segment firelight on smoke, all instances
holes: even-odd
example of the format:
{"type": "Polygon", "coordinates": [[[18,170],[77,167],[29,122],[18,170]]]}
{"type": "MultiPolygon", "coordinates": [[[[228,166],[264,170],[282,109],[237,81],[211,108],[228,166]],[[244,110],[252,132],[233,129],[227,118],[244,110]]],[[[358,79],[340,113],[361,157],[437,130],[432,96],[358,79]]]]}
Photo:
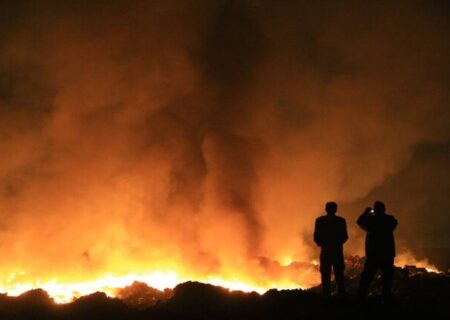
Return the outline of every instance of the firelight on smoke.
{"type": "Polygon", "coordinates": [[[220,1],[198,0],[150,1],[30,1],[0,1],[0,257],[0,291],[15,295],[40,286],[60,303],[98,290],[114,295],[115,289],[139,280],[157,288],[170,288],[185,280],[198,280],[240,290],[263,292],[270,288],[305,288],[318,284],[317,250],[312,241],[313,223],[327,201],[337,201],[348,224],[350,240],[345,246],[346,255],[363,254],[363,234],[356,229],[355,218],[377,195],[400,221],[395,239],[409,247],[424,245],[445,247],[450,228],[448,213],[448,148],[450,129],[448,77],[450,73],[448,18],[437,4],[429,6],[426,1],[411,5],[401,2],[348,3],[344,1],[319,2],[287,1],[220,1]]]}

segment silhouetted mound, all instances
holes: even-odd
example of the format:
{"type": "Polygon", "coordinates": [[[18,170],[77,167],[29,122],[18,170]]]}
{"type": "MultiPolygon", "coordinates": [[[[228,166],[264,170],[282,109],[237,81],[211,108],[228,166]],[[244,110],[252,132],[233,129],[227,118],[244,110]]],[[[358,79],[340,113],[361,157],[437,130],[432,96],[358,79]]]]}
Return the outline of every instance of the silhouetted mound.
{"type": "Polygon", "coordinates": [[[169,299],[173,296],[173,290],[169,289],[166,289],[163,291],[153,288],[149,286],[145,283],[135,281],[132,285],[125,287],[121,289],[117,292],[117,297],[131,307],[141,309],[145,309],[153,306],[157,304],[165,301],[169,299]]]}
{"type": "Polygon", "coordinates": [[[261,296],[256,293],[231,292],[224,288],[197,282],[187,282],[177,286],[174,290],[174,294],[172,298],[158,307],[162,315],[168,315],[170,319],[180,319],[184,318],[189,319],[231,319],[249,316],[255,313],[255,309],[261,296]]]}
{"type": "Polygon", "coordinates": [[[31,305],[50,306],[54,304],[54,303],[53,299],[49,296],[47,292],[42,289],[35,289],[26,292],[19,296],[18,302],[23,303],[21,304],[31,305]]]}
{"type": "Polygon", "coordinates": [[[429,273],[424,269],[412,267],[396,268],[396,276],[394,288],[395,300],[393,305],[384,305],[379,298],[380,280],[375,281],[368,300],[366,304],[357,304],[354,300],[353,295],[359,282],[357,269],[362,265],[361,258],[352,258],[354,263],[347,262],[348,266],[347,280],[349,296],[346,302],[335,298],[327,300],[317,293],[318,287],[307,290],[270,290],[262,295],[256,293],[232,292],[224,288],[197,282],[188,282],[180,284],[172,290],[161,291],[137,282],[119,292],[120,299],[107,297],[104,293],[96,293],[82,297],[69,304],[61,305],[55,304],[45,291],[39,289],[30,291],[16,298],[0,295],[0,319],[16,320],[46,319],[51,320],[118,319],[158,319],[162,320],[171,319],[175,320],[190,319],[236,319],[241,320],[254,319],[374,319],[395,317],[399,319],[423,317],[446,318],[450,313],[450,274],[429,273]]]}
{"type": "Polygon", "coordinates": [[[111,319],[122,314],[127,314],[129,309],[124,302],[116,298],[108,298],[105,293],[98,292],[90,295],[81,297],[72,303],[63,307],[65,318],[72,319],[84,319],[89,316],[93,319],[111,319]]]}
{"type": "Polygon", "coordinates": [[[55,305],[53,301],[45,291],[41,289],[35,289],[24,293],[21,295],[15,298],[4,295],[0,295],[0,319],[53,319],[55,309],[55,305]]]}
{"type": "MultiPolygon", "coordinates": [[[[430,303],[438,302],[446,297],[450,298],[450,272],[441,273],[429,272],[424,268],[420,268],[415,266],[406,266],[402,268],[395,266],[394,273],[394,280],[393,293],[398,302],[413,301],[418,301],[418,303],[423,303],[427,301],[430,303]]],[[[349,293],[355,293],[359,284],[359,276],[363,267],[365,259],[357,256],[353,256],[346,259],[347,270],[346,273],[346,281],[349,293]]],[[[370,297],[376,299],[381,295],[382,287],[382,283],[380,275],[378,274],[371,289],[370,297]]],[[[318,288],[310,289],[317,292],[318,288]]]]}

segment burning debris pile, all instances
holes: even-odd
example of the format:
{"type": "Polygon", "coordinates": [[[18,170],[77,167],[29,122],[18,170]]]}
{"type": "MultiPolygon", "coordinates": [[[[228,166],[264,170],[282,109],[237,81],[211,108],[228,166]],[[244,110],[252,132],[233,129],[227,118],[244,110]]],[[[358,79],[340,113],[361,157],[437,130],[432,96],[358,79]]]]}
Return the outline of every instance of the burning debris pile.
{"type": "MultiPolygon", "coordinates": [[[[395,266],[393,293],[399,301],[409,301],[419,299],[425,300],[430,302],[437,301],[442,301],[450,296],[450,272],[432,271],[431,267],[422,267],[413,265],[395,266]]],[[[134,282],[133,284],[117,291],[116,297],[132,308],[145,309],[161,305],[169,301],[176,295],[178,300],[181,293],[188,295],[190,288],[189,282],[180,285],[172,289],[159,290],[141,282],[134,282]]],[[[348,256],[346,259],[346,280],[348,292],[352,295],[356,293],[359,283],[359,278],[364,267],[365,258],[357,256],[348,256]]],[[[271,289],[261,296],[276,296],[283,292],[309,292],[320,295],[321,290],[320,285],[304,291],[296,290],[283,290],[271,289]]],[[[381,294],[382,284],[382,280],[379,274],[373,284],[370,298],[376,300],[381,294]]],[[[243,296],[253,296],[257,293],[244,293],[241,291],[234,291],[216,286],[207,285],[205,284],[204,290],[209,291],[205,288],[215,288],[221,292],[228,294],[243,296]]],[[[201,285],[196,283],[196,290],[200,290],[201,285]]],[[[198,296],[194,294],[193,297],[198,296]]]]}
{"type": "Polygon", "coordinates": [[[158,290],[144,283],[136,282],[117,291],[116,298],[112,298],[100,292],[81,297],[68,304],[56,304],[44,290],[38,289],[29,291],[17,297],[10,297],[6,295],[0,295],[0,318],[5,319],[79,319],[93,318],[100,319],[240,319],[260,318],[258,319],[296,318],[300,316],[322,318],[326,319],[341,316],[356,319],[369,316],[375,318],[388,311],[391,315],[404,316],[422,314],[445,315],[450,311],[447,302],[450,298],[450,272],[431,272],[423,268],[410,265],[395,268],[394,295],[397,303],[388,310],[380,304],[377,298],[381,288],[381,280],[377,278],[367,305],[362,307],[354,304],[351,297],[356,290],[364,263],[364,259],[357,256],[347,257],[347,281],[350,298],[346,303],[323,300],[319,292],[320,288],[284,290],[271,289],[262,295],[254,292],[231,291],[222,287],[196,282],[187,282],[177,285],[174,289],[158,290]]]}
{"type": "MultiPolygon", "coordinates": [[[[450,286],[450,271],[443,272],[435,270],[432,266],[428,267],[424,267],[412,265],[395,266],[394,276],[393,293],[399,301],[420,299],[434,301],[441,301],[441,299],[449,298],[450,286]]],[[[357,256],[348,256],[346,259],[346,271],[345,271],[347,291],[351,294],[355,294],[359,285],[360,276],[364,267],[365,258],[357,256]]],[[[381,295],[382,285],[381,275],[378,273],[372,286],[370,296],[374,299],[381,295]]],[[[320,285],[310,289],[312,292],[321,293],[320,285]]]]}
{"type": "MultiPolygon", "coordinates": [[[[396,263],[395,272],[395,276],[397,280],[407,277],[412,277],[421,275],[425,277],[432,277],[438,275],[450,275],[450,269],[444,272],[439,270],[434,266],[429,264],[425,266],[412,264],[403,264],[396,263]]],[[[356,255],[354,256],[349,256],[345,258],[346,265],[346,269],[345,273],[348,278],[353,279],[359,276],[363,270],[365,262],[365,258],[356,255]]]]}
{"type": "Polygon", "coordinates": [[[155,306],[155,305],[166,301],[173,296],[173,290],[169,289],[159,290],[151,287],[145,283],[139,282],[134,282],[132,285],[119,289],[117,293],[117,297],[124,302],[129,306],[133,308],[144,309],[155,306]]]}

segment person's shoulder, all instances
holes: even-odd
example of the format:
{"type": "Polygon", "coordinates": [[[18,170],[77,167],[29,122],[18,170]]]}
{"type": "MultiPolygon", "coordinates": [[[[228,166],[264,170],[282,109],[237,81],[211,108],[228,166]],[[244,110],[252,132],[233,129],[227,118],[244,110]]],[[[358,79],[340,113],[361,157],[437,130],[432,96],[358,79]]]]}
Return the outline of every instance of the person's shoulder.
{"type": "Polygon", "coordinates": [[[327,216],[318,216],[320,217],[316,218],[316,222],[321,222],[326,220],[327,216]]]}
{"type": "Polygon", "coordinates": [[[387,215],[388,220],[390,224],[395,225],[399,224],[398,223],[397,219],[393,216],[395,215],[387,215]]]}
{"type": "Polygon", "coordinates": [[[346,219],[340,216],[335,216],[336,221],[338,221],[340,223],[345,223],[346,221],[346,219]]]}
{"type": "Polygon", "coordinates": [[[395,219],[394,215],[389,214],[385,214],[386,219],[392,220],[396,220],[396,217],[395,219]]]}

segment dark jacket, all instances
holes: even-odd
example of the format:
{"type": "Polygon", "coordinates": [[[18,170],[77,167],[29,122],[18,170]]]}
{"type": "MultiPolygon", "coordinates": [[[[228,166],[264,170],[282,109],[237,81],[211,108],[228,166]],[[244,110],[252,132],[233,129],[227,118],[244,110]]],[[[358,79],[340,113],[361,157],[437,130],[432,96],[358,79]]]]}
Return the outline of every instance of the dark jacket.
{"type": "Polygon", "coordinates": [[[372,214],[364,213],[358,218],[357,223],[361,228],[367,232],[365,247],[367,258],[373,258],[378,259],[391,258],[395,257],[395,245],[393,232],[399,222],[391,215],[385,214],[378,214],[374,215],[372,214]]]}
{"type": "Polygon", "coordinates": [[[332,251],[338,251],[342,252],[343,248],[343,244],[347,241],[348,237],[346,223],[345,219],[341,217],[333,215],[320,216],[322,217],[317,218],[315,223],[314,238],[315,243],[323,249],[321,250],[332,251]]]}

